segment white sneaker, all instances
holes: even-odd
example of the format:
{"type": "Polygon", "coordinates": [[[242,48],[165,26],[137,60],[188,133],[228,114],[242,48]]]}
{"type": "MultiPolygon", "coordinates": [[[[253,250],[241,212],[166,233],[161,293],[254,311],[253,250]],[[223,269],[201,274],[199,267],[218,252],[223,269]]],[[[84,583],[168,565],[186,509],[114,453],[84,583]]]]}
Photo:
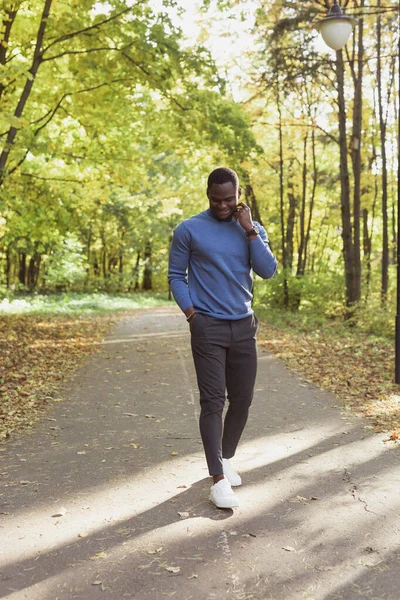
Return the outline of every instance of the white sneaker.
{"type": "Polygon", "coordinates": [[[209,499],[214,503],[216,507],[221,508],[233,508],[239,506],[238,498],[233,491],[229,482],[226,478],[219,480],[216,484],[211,486],[210,495],[209,499]]]}
{"type": "Polygon", "coordinates": [[[241,486],[242,482],[240,475],[233,470],[230,464],[230,463],[229,459],[222,459],[223,465],[223,472],[225,476],[228,480],[231,485],[231,486],[236,487],[241,486]]]}

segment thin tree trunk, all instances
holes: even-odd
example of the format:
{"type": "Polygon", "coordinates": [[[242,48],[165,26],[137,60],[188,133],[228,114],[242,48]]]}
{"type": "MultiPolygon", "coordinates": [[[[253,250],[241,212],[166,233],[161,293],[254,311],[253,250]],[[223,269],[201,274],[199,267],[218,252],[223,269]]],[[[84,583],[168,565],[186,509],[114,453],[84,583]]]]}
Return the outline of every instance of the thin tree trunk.
{"type": "Polygon", "coordinates": [[[36,255],[36,264],[34,280],[34,288],[37,288],[39,280],[40,272],[42,261],[42,255],[43,254],[39,253],[37,254],[36,255]]]}
{"type": "Polygon", "coordinates": [[[345,100],[344,93],[344,69],[343,54],[341,50],[336,52],[336,70],[338,94],[339,118],[339,136],[340,158],[341,207],[343,250],[345,274],[346,298],[346,304],[349,308],[354,306],[358,299],[354,282],[354,250],[352,236],[351,214],[350,201],[350,181],[348,165],[345,100]]]}
{"type": "Polygon", "coordinates": [[[366,285],[365,302],[368,302],[370,288],[371,276],[371,253],[372,249],[371,236],[368,226],[368,209],[364,208],[362,213],[363,221],[363,250],[364,258],[366,269],[366,285]]]}
{"type": "Polygon", "coordinates": [[[6,251],[6,263],[5,270],[6,284],[6,288],[9,289],[11,281],[10,282],[11,270],[11,254],[10,245],[8,245],[6,251]]]}
{"type": "MultiPolygon", "coordinates": [[[[361,197],[361,182],[362,160],[361,152],[362,120],[363,86],[363,57],[364,53],[363,36],[363,18],[359,18],[358,27],[357,74],[353,67],[354,89],[353,116],[353,127],[351,149],[352,162],[354,179],[353,202],[353,235],[354,277],[353,281],[354,289],[354,302],[358,302],[361,298],[361,258],[360,235],[361,197]]],[[[364,8],[364,0],[360,0],[360,8],[364,8]]]]}
{"type": "Polygon", "coordinates": [[[102,244],[101,256],[102,264],[102,271],[103,279],[106,280],[108,276],[107,267],[107,253],[106,242],[104,238],[104,234],[102,232],[101,236],[102,244]]]}
{"type": "Polygon", "coordinates": [[[27,276],[27,284],[29,291],[33,291],[34,286],[35,274],[35,256],[31,256],[28,267],[27,276]]]}
{"type": "Polygon", "coordinates": [[[293,238],[297,205],[297,199],[294,192],[293,182],[292,182],[289,168],[289,174],[288,189],[287,194],[289,202],[289,207],[287,220],[286,235],[286,242],[285,242],[287,261],[287,265],[290,270],[292,269],[293,261],[293,238]]]}
{"type": "Polygon", "coordinates": [[[135,272],[135,283],[134,290],[137,291],[140,289],[139,279],[140,271],[140,266],[141,254],[140,250],[137,252],[137,256],[135,269],[134,274],[135,272]]]}
{"type": "Polygon", "coordinates": [[[18,277],[20,284],[25,285],[26,283],[26,254],[27,253],[23,252],[19,255],[19,272],[18,277]]]}
{"type": "Polygon", "coordinates": [[[283,133],[282,114],[279,90],[277,90],[276,99],[279,118],[279,163],[280,203],[281,242],[282,248],[282,261],[284,276],[284,307],[289,308],[289,293],[287,275],[288,262],[287,257],[287,251],[285,241],[285,225],[284,202],[284,172],[283,149],[283,133]]]}
{"type": "Polygon", "coordinates": [[[144,257],[145,261],[144,268],[143,280],[142,289],[146,291],[152,290],[152,247],[151,242],[147,239],[145,246],[145,250],[144,257]]]}
{"type": "Polygon", "coordinates": [[[311,232],[311,227],[314,207],[315,201],[316,192],[318,181],[318,172],[316,156],[316,150],[315,131],[313,127],[311,134],[312,146],[313,172],[313,182],[310,201],[309,204],[309,215],[306,235],[305,239],[304,254],[302,268],[302,275],[304,275],[306,268],[308,255],[308,251],[311,232]]]}
{"type": "Polygon", "coordinates": [[[244,184],[245,200],[246,204],[250,207],[252,214],[253,219],[263,225],[259,209],[258,201],[251,183],[249,174],[246,172],[242,177],[244,184]]]}
{"type": "Polygon", "coordinates": [[[307,172],[308,170],[307,155],[308,137],[309,133],[307,128],[303,141],[303,158],[302,181],[302,191],[301,208],[299,217],[300,225],[300,240],[298,250],[298,259],[296,276],[300,277],[304,275],[305,260],[304,260],[306,241],[306,233],[305,229],[306,213],[307,183],[307,172]]]}
{"type": "MultiPolygon", "coordinates": [[[[386,144],[386,121],[384,117],[382,79],[381,37],[382,38],[381,18],[378,14],[377,21],[377,81],[378,103],[379,123],[380,127],[382,182],[382,253],[381,276],[381,302],[383,306],[387,303],[388,288],[389,282],[389,246],[388,223],[388,180],[387,167],[386,144]]],[[[379,10],[382,0],[378,0],[377,5],[379,10]]]]}

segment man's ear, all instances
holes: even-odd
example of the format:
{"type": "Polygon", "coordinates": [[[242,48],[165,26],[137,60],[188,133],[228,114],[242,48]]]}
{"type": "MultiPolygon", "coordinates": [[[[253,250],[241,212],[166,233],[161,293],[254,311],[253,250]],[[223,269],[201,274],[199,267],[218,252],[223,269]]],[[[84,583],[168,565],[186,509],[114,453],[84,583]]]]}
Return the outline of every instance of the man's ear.
{"type": "Polygon", "coordinates": [[[242,189],[240,185],[238,189],[238,198],[241,198],[242,193],[242,189]]]}
{"type": "Polygon", "coordinates": [[[206,191],[207,198],[210,200],[209,192],[208,188],[206,191]]]}

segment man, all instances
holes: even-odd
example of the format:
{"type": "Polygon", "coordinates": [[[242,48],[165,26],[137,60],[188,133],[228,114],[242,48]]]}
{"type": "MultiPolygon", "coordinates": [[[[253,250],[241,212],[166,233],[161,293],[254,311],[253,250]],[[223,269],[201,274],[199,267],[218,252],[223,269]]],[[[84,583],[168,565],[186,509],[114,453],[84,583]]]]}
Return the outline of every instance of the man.
{"type": "Polygon", "coordinates": [[[181,223],[175,230],[170,255],[169,280],[175,300],[185,314],[190,326],[192,350],[200,395],[200,430],[209,471],[213,481],[209,498],[218,508],[232,508],[238,506],[238,499],[231,487],[241,485],[241,479],[228,462],[234,455],[246,422],[253,395],[257,366],[256,342],[257,320],[251,307],[253,281],[252,270],[264,279],[272,278],[276,270],[276,260],[269,247],[266,232],[258,223],[253,222],[250,208],[240,201],[241,191],[237,175],[232,169],[218,168],[209,175],[207,189],[209,209],[181,223]],[[222,417],[227,392],[229,404],[224,423],[222,417]]]}

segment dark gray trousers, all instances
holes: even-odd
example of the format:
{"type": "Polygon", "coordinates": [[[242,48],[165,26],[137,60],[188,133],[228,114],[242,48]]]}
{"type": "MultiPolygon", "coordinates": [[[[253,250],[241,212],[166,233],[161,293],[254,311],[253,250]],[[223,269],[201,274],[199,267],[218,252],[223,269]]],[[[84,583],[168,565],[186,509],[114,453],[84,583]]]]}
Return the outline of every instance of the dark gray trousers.
{"type": "Polygon", "coordinates": [[[191,344],[200,395],[201,412],[200,417],[200,429],[210,476],[223,474],[222,458],[233,458],[246,423],[253,396],[257,367],[256,335],[258,324],[257,318],[253,315],[239,320],[220,320],[198,313],[193,321],[191,329],[191,344]],[[222,418],[226,395],[230,403],[223,423],[222,418]]]}

